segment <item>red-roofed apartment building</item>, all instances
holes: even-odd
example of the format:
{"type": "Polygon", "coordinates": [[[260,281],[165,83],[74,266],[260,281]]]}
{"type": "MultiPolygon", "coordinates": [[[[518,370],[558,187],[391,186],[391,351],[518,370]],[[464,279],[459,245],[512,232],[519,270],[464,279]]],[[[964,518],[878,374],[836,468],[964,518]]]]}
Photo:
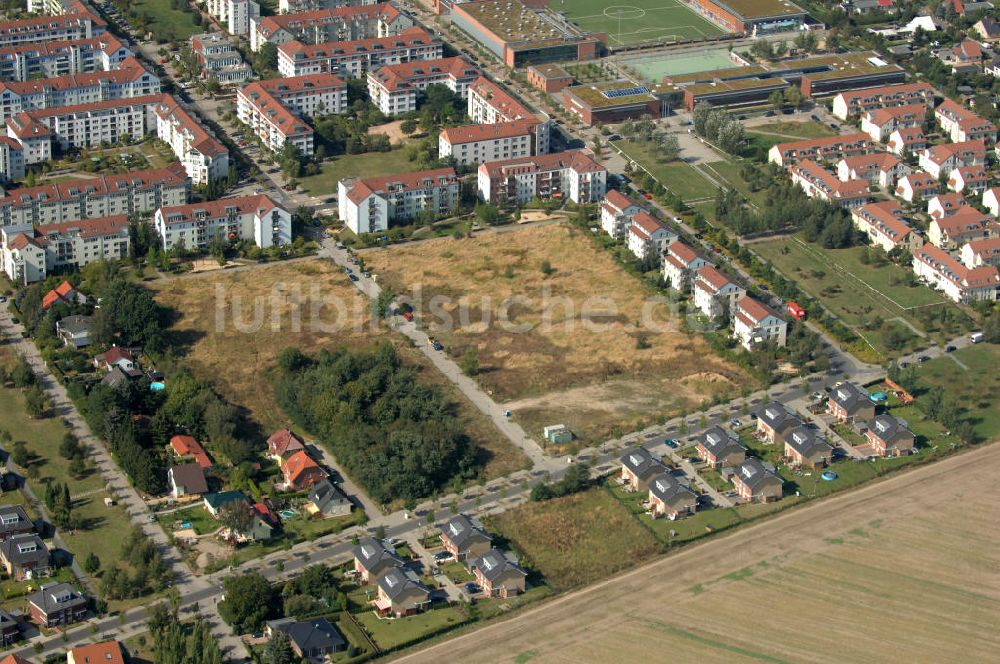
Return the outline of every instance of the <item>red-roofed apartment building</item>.
{"type": "Polygon", "coordinates": [[[768,153],[768,161],[784,168],[801,160],[829,161],[834,162],[849,156],[866,154],[874,150],[874,146],[870,136],[865,133],[843,135],[816,139],[810,139],[787,142],[774,145],[768,153]]]}
{"type": "Polygon", "coordinates": [[[953,215],[968,205],[963,195],[955,192],[947,192],[933,197],[928,201],[927,212],[932,218],[937,219],[953,215]]]}
{"type": "Polygon", "coordinates": [[[603,230],[613,238],[620,239],[625,236],[633,216],[642,210],[640,206],[627,196],[617,190],[611,189],[606,192],[605,198],[601,205],[601,223],[603,230]]]}
{"type": "Polygon", "coordinates": [[[458,206],[460,182],[452,167],[364,179],[346,178],[338,182],[338,202],[340,219],[356,234],[387,231],[390,223],[411,220],[421,212],[428,211],[435,216],[444,216],[458,206]]]}
{"type": "Polygon", "coordinates": [[[312,156],[314,152],[314,131],[302,118],[321,113],[341,114],[345,111],[347,103],[347,84],[339,77],[326,73],[320,73],[288,78],[283,78],[254,82],[240,89],[237,94],[237,115],[241,122],[249,126],[268,149],[278,153],[290,141],[304,157],[312,156]]]}
{"type": "Polygon", "coordinates": [[[439,59],[443,57],[443,45],[441,41],[420,27],[410,27],[397,35],[347,41],[333,41],[309,45],[297,40],[285,43],[278,47],[278,70],[284,78],[319,73],[328,73],[344,76],[360,77],[366,72],[382,66],[414,61],[439,59]]]}
{"type": "Polygon", "coordinates": [[[99,37],[69,41],[65,40],[11,45],[0,47],[0,79],[8,81],[25,81],[35,78],[49,78],[61,75],[113,70],[128,57],[135,55],[113,35],[107,33],[99,37]]]}
{"type": "Polygon", "coordinates": [[[127,257],[129,244],[128,217],[120,216],[89,219],[32,227],[26,224],[0,227],[0,267],[14,283],[31,283],[45,279],[51,270],[66,267],[80,268],[96,260],[118,260],[127,257]]]}
{"type": "Polygon", "coordinates": [[[228,177],[229,169],[229,154],[227,149],[204,129],[197,120],[184,109],[170,95],[164,95],[162,101],[155,107],[157,137],[167,143],[184,166],[188,175],[195,184],[206,184],[212,181],[228,177]]]}
{"type": "Polygon", "coordinates": [[[996,138],[996,127],[990,122],[982,118],[970,110],[948,98],[935,109],[935,116],[943,132],[950,135],[952,141],[956,143],[967,141],[978,140],[988,143],[994,142],[996,138]]]}
{"type": "Polygon", "coordinates": [[[678,291],[683,291],[693,277],[695,272],[702,267],[711,263],[703,257],[696,253],[692,248],[680,241],[675,241],[667,247],[667,252],[664,257],[663,270],[663,276],[672,288],[678,291]]]}
{"type": "Polygon", "coordinates": [[[694,305],[709,318],[715,318],[726,313],[732,312],[736,302],[744,297],[746,293],[745,289],[734,282],[712,265],[705,265],[697,270],[692,289],[694,296],[694,305]]]}
{"type": "Polygon", "coordinates": [[[890,153],[873,153],[875,154],[851,156],[840,160],[837,165],[837,176],[841,181],[846,182],[853,180],[867,180],[870,184],[879,186],[884,189],[891,189],[899,178],[912,172],[912,168],[890,153]]]}
{"type": "Polygon", "coordinates": [[[984,166],[979,165],[977,166],[961,166],[951,171],[947,184],[947,188],[952,191],[966,195],[977,195],[985,191],[988,187],[990,177],[984,166]]]}
{"type": "Polygon", "coordinates": [[[927,243],[913,254],[913,270],[917,277],[925,280],[933,287],[941,291],[955,302],[967,302],[980,300],[994,302],[1000,295],[1000,273],[995,265],[985,265],[971,269],[960,263],[946,251],[927,243]]]}
{"type": "Polygon", "coordinates": [[[543,113],[535,114],[503,88],[481,75],[469,87],[467,92],[468,98],[467,113],[475,124],[488,124],[509,123],[527,120],[538,122],[535,128],[535,146],[536,154],[546,154],[550,148],[550,129],[551,123],[548,116],[543,113]]]}
{"type": "Polygon", "coordinates": [[[326,478],[328,473],[304,451],[298,451],[283,460],[281,467],[284,485],[288,488],[294,490],[303,490],[326,478]]]}
{"type": "MultiPolygon", "coordinates": [[[[337,7],[262,17],[252,20],[249,29],[251,51],[258,52],[265,42],[278,45],[295,40],[313,44],[341,40],[353,40],[397,35],[413,26],[413,21],[389,2],[373,4],[337,7]]],[[[223,2],[227,0],[213,0],[223,2]]]]}
{"type": "Polygon", "coordinates": [[[606,191],[607,169],[595,161],[587,152],[577,150],[539,155],[529,158],[496,161],[482,164],[478,172],[478,191],[481,199],[504,207],[528,203],[536,196],[542,199],[563,198],[579,204],[596,203],[604,197],[606,191]]]}
{"type": "Polygon", "coordinates": [[[955,214],[937,219],[932,219],[928,227],[927,240],[936,247],[947,250],[957,248],[966,242],[988,238],[997,234],[998,228],[994,219],[981,213],[971,206],[963,206],[955,214]]]}
{"type": "Polygon", "coordinates": [[[867,235],[874,246],[878,246],[888,253],[897,248],[902,247],[911,251],[919,246],[922,242],[920,237],[903,219],[903,212],[897,203],[890,201],[884,201],[865,205],[852,211],[852,219],[854,226],[867,235]]]}
{"type": "Polygon", "coordinates": [[[767,342],[773,343],[779,347],[785,346],[787,335],[787,322],[781,318],[772,310],[757,300],[749,296],[745,296],[736,302],[733,318],[733,334],[747,350],[751,350],[757,345],[767,342]]]}
{"type": "Polygon", "coordinates": [[[204,249],[217,237],[225,241],[250,240],[262,249],[291,243],[291,215],[265,194],[235,198],[227,198],[173,207],[161,208],[154,214],[154,226],[166,251],[180,244],[189,249],[204,249]]]}
{"type": "Polygon", "coordinates": [[[649,256],[661,256],[669,245],[677,239],[677,235],[671,231],[663,224],[643,210],[633,216],[632,221],[628,229],[628,248],[638,259],[643,259],[649,256]]]}
{"type": "Polygon", "coordinates": [[[861,130],[868,134],[874,141],[882,143],[886,141],[892,133],[898,129],[917,128],[923,126],[927,105],[921,103],[902,106],[883,108],[867,111],[862,115],[861,130]]]}
{"type": "Polygon", "coordinates": [[[1000,266],[1000,237],[993,237],[985,239],[975,240],[966,243],[961,250],[961,258],[964,265],[969,268],[974,268],[986,265],[1000,266]]]}
{"type": "Polygon", "coordinates": [[[367,73],[368,90],[371,101],[386,115],[399,115],[416,109],[418,96],[429,86],[433,84],[443,85],[463,98],[467,96],[468,87],[481,75],[478,69],[460,57],[442,58],[443,59],[410,62],[393,65],[386,65],[367,73]]]}
{"type": "Polygon", "coordinates": [[[790,166],[791,181],[800,186],[809,198],[816,198],[848,208],[859,207],[868,201],[870,192],[867,180],[857,180],[841,181],[814,161],[806,160],[790,166]]]}
{"type": "Polygon", "coordinates": [[[898,156],[904,156],[910,154],[915,154],[927,148],[929,144],[927,139],[923,132],[922,128],[910,128],[908,129],[898,129],[892,132],[887,140],[886,145],[887,151],[898,156]]]}
{"type": "MultiPolygon", "coordinates": [[[[0,26],[0,46],[8,46],[29,43],[76,40],[94,38],[106,33],[106,23],[80,2],[71,2],[62,15],[56,16],[37,16],[16,20],[3,22],[0,26]]],[[[34,9],[41,10],[41,6],[34,9]]]]}
{"type": "Polygon", "coordinates": [[[936,89],[926,83],[905,83],[858,90],[845,91],[836,95],[833,100],[832,111],[835,116],[842,120],[846,120],[852,116],[858,116],[867,111],[919,103],[929,106],[933,105],[936,96],[940,96],[936,89]]]}
{"type": "Polygon", "coordinates": [[[966,166],[984,165],[986,161],[986,146],[981,140],[972,140],[958,143],[946,143],[927,148],[919,156],[919,166],[935,178],[940,178],[943,174],[947,174],[956,168],[966,166]]]}
{"type": "Polygon", "coordinates": [[[536,145],[536,128],[540,123],[535,120],[519,120],[514,122],[496,124],[468,125],[443,129],[439,135],[439,154],[442,158],[453,157],[458,164],[480,164],[486,162],[533,156],[537,154],[536,145]]]}

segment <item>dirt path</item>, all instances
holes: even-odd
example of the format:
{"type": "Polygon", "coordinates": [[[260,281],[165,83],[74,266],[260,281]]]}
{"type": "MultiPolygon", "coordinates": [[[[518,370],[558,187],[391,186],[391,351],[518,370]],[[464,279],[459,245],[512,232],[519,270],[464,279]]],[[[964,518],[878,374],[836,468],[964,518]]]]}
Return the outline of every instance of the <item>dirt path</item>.
{"type": "Polygon", "coordinates": [[[747,661],[788,662],[911,662],[952,661],[959,651],[964,661],[990,661],[1000,644],[1000,634],[979,627],[994,621],[1000,610],[1000,533],[989,525],[996,520],[999,491],[994,478],[1000,467],[1000,445],[993,445],[929,465],[725,535],[487,627],[432,646],[397,660],[411,662],[458,661],[535,662],[668,661],[720,662],[747,661]]]}

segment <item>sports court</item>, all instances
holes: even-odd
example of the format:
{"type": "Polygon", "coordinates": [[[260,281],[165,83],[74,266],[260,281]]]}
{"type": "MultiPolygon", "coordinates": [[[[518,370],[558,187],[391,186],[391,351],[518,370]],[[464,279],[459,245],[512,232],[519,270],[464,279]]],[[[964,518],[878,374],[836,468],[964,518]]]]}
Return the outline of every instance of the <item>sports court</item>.
{"type": "Polygon", "coordinates": [[[623,57],[618,62],[643,79],[653,83],[660,83],[664,76],[671,75],[675,76],[699,72],[730,68],[738,66],[730,57],[728,48],[699,50],[695,53],[681,54],[660,53],[643,55],[638,57],[623,57]]]}
{"type": "Polygon", "coordinates": [[[632,45],[644,42],[670,42],[724,34],[723,30],[694,12],[678,0],[625,0],[621,2],[614,0],[550,0],[550,9],[565,14],[566,18],[587,31],[608,33],[610,46],[632,45]]]}

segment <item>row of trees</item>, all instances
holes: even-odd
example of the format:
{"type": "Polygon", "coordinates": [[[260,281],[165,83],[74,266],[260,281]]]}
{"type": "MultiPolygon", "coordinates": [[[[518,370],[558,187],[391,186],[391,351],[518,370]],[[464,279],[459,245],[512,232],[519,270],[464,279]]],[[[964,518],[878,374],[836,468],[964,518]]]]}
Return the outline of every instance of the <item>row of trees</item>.
{"type": "Polygon", "coordinates": [[[162,602],[152,606],[147,624],[153,646],[153,664],[222,664],[223,656],[216,640],[211,632],[211,625],[199,617],[190,625],[184,625],[178,619],[177,604],[180,597],[172,596],[173,611],[162,602]]]}
{"type": "Polygon", "coordinates": [[[534,486],[530,494],[530,501],[543,501],[580,492],[588,488],[591,484],[590,471],[586,465],[576,464],[569,468],[560,480],[553,482],[543,482],[534,486]]]}
{"type": "Polygon", "coordinates": [[[457,421],[455,407],[439,390],[420,381],[416,369],[403,364],[390,344],[384,343],[365,351],[322,351],[312,358],[295,349],[285,349],[279,356],[279,372],[273,384],[277,400],[287,414],[329,446],[351,476],[363,484],[375,499],[385,503],[397,498],[413,500],[432,494],[457,477],[471,477],[476,471],[475,446],[457,421]]]}
{"type": "Polygon", "coordinates": [[[119,558],[113,566],[106,569],[101,580],[101,592],[104,597],[114,599],[125,599],[138,597],[163,590],[170,580],[171,572],[155,544],[144,532],[138,524],[132,530],[129,535],[122,543],[119,558]]]}
{"type": "Polygon", "coordinates": [[[726,110],[714,107],[706,103],[701,103],[694,109],[693,120],[695,132],[700,136],[714,143],[723,150],[731,154],[740,154],[745,148],[747,139],[745,129],[740,121],[731,117],[726,110]]]}

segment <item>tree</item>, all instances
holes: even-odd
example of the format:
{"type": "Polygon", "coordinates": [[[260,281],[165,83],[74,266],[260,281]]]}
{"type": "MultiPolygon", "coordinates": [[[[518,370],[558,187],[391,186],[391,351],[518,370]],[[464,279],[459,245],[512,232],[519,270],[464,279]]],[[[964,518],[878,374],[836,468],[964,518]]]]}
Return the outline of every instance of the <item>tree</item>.
{"type": "Polygon", "coordinates": [[[82,453],[79,443],[75,436],[70,432],[66,432],[60,444],[59,453],[63,458],[68,460],[74,458],[82,453]]]}
{"type": "Polygon", "coordinates": [[[276,630],[274,634],[263,651],[262,656],[263,664],[298,664],[299,660],[292,649],[289,638],[286,633],[280,630],[276,630]]]}
{"type": "Polygon", "coordinates": [[[30,461],[30,456],[23,440],[15,442],[12,450],[11,459],[16,465],[26,469],[30,461]]]}
{"type": "Polygon", "coordinates": [[[413,118],[407,118],[401,122],[400,126],[400,130],[405,134],[409,135],[413,134],[416,130],[418,126],[418,122],[413,118]]]}
{"type": "Polygon", "coordinates": [[[48,399],[44,392],[39,385],[34,384],[25,392],[25,409],[30,418],[39,418],[48,410],[48,399]]]}
{"type": "Polygon", "coordinates": [[[276,71],[278,66],[278,52],[276,44],[265,42],[257,53],[255,60],[255,69],[262,73],[267,70],[276,71]]]}
{"type": "Polygon", "coordinates": [[[100,568],[101,564],[98,556],[91,551],[85,558],[83,566],[84,570],[89,574],[94,575],[100,568]]]}
{"type": "Polygon", "coordinates": [[[274,589],[263,575],[256,571],[226,577],[223,581],[223,590],[225,597],[218,605],[219,613],[224,620],[241,632],[250,632],[259,630],[267,619],[275,615],[276,605],[274,589]]]}
{"type": "Polygon", "coordinates": [[[225,504],[220,508],[218,518],[219,522],[224,526],[230,529],[234,534],[238,533],[243,534],[249,532],[253,525],[254,517],[253,512],[247,502],[243,500],[235,500],[225,504]]]}
{"type": "Polygon", "coordinates": [[[94,314],[91,325],[91,338],[100,344],[109,344],[119,339],[126,345],[138,345],[156,353],[165,347],[165,323],[163,311],[146,288],[117,276],[103,292],[102,305],[94,314]]]}
{"type": "Polygon", "coordinates": [[[549,260],[547,259],[543,259],[540,265],[540,269],[543,274],[547,276],[552,274],[554,271],[549,260]]]}
{"type": "Polygon", "coordinates": [[[775,110],[780,111],[784,107],[785,103],[785,97],[781,90],[775,90],[771,92],[768,98],[768,102],[773,106],[775,110]]]}
{"type": "Polygon", "coordinates": [[[461,369],[466,375],[473,376],[477,375],[479,372],[479,365],[478,354],[474,346],[469,346],[464,353],[461,363],[461,369]]]}
{"type": "Polygon", "coordinates": [[[19,356],[18,360],[11,371],[11,380],[16,388],[24,388],[34,384],[37,379],[28,361],[23,356],[19,356]]]}
{"type": "Polygon", "coordinates": [[[658,143],[658,152],[661,160],[669,162],[676,160],[680,155],[680,146],[678,137],[670,133],[664,133],[660,135],[658,143]]]}

